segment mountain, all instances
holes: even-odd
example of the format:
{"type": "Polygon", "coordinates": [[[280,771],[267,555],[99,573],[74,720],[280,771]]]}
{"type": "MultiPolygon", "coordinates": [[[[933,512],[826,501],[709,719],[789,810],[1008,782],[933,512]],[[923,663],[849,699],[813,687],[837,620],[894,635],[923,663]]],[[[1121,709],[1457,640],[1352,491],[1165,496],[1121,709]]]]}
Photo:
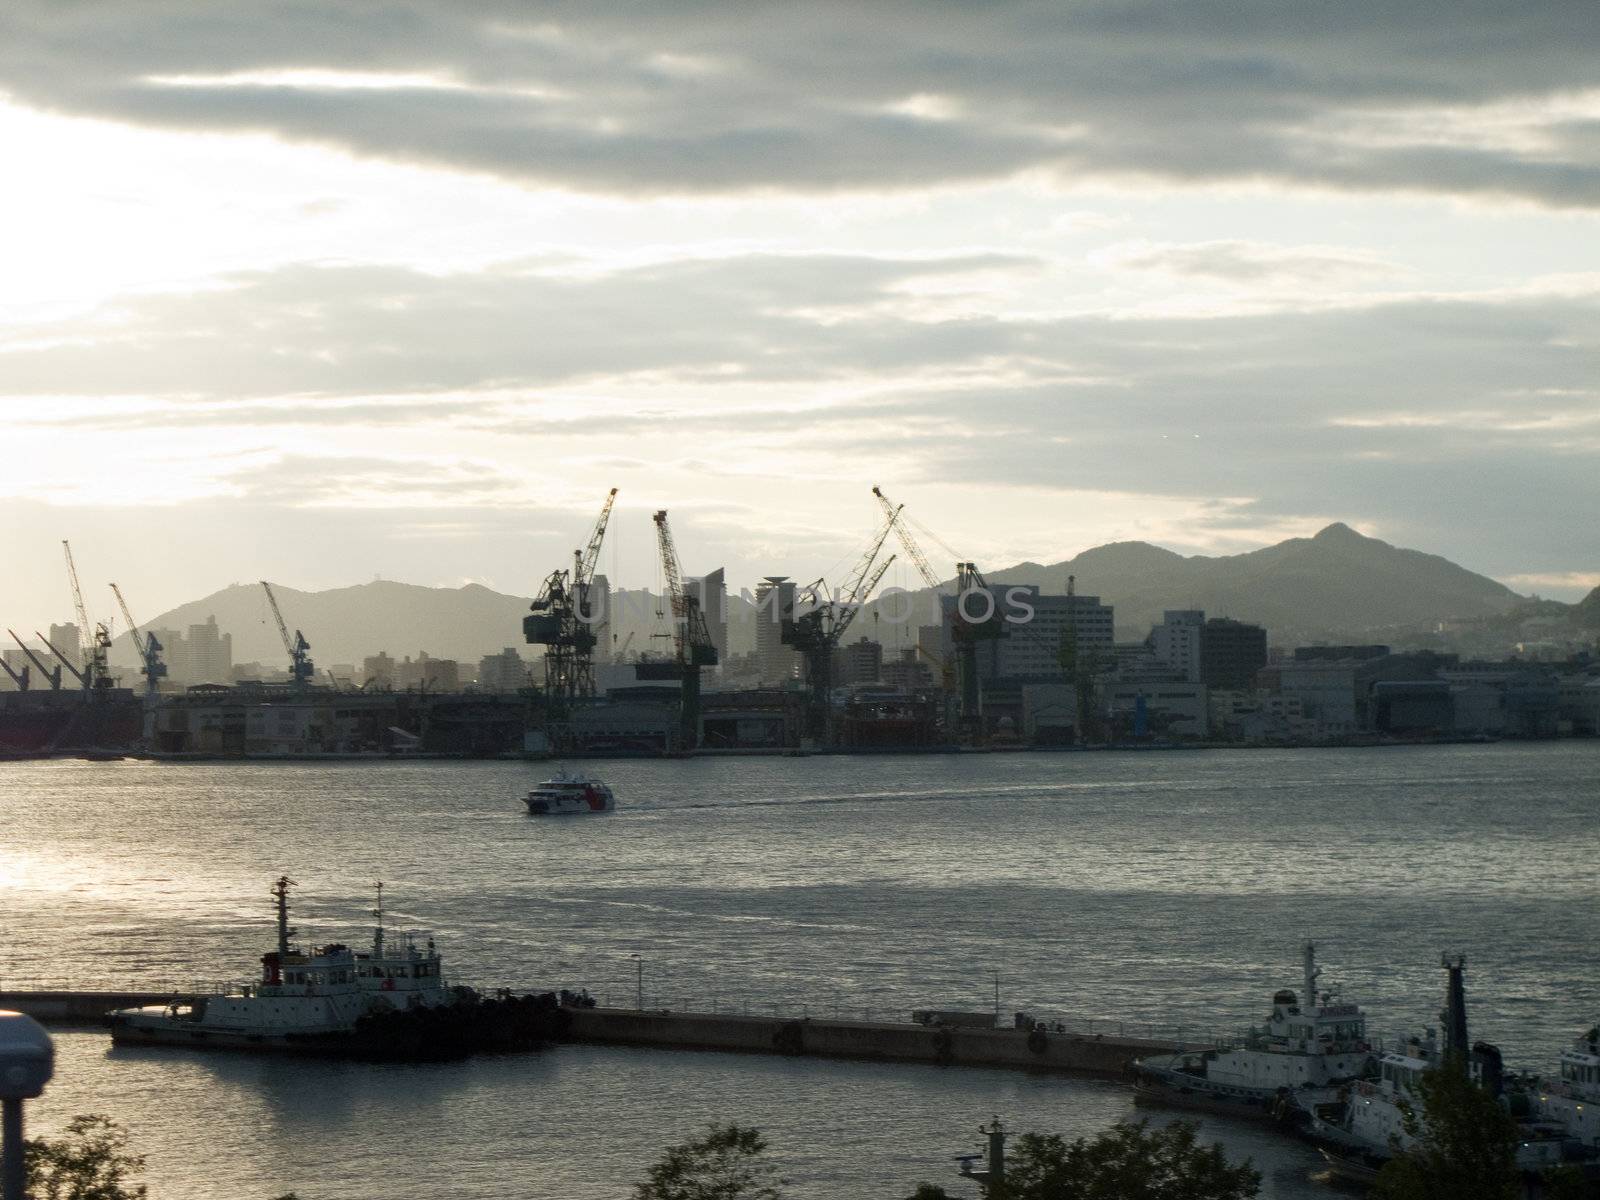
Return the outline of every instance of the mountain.
{"type": "Polygon", "coordinates": [[[1480,618],[1504,613],[1523,599],[1506,586],[1435,555],[1396,547],[1335,522],[1309,538],[1294,538],[1256,551],[1226,556],[1184,556],[1144,542],[1119,542],[1092,548],[1066,561],[1045,565],[1029,563],[985,573],[990,584],[1038,583],[1046,593],[1063,593],[1071,575],[1080,594],[1096,595],[1114,606],[1119,638],[1142,638],[1167,609],[1201,609],[1211,616],[1224,616],[1265,625],[1276,643],[1291,645],[1309,641],[1376,638],[1399,629],[1427,626],[1443,620],[1480,618]]]}
{"type": "MultiPolygon", "coordinates": [[[[430,656],[476,663],[481,656],[523,643],[520,621],[530,605],[530,598],[503,595],[475,583],[458,588],[434,588],[389,581],[373,582],[311,593],[274,583],[273,590],[291,635],[296,628],[303,630],[319,668],[339,663],[360,664],[362,659],[384,649],[398,659],[425,650],[430,656]]],[[[214,616],[221,632],[233,634],[233,661],[286,665],[287,655],[260,584],[237,584],[158,615],[144,625],[148,630],[174,629],[183,633],[214,616]]],[[[125,636],[117,640],[114,658],[124,664],[135,660],[125,636]]]]}
{"type": "Polygon", "coordinates": [[[1572,619],[1582,628],[1600,630],[1600,586],[1597,586],[1572,608],[1572,619]]]}
{"type": "MultiPolygon", "coordinates": [[[[1506,587],[1437,556],[1400,548],[1334,523],[1310,538],[1295,538],[1253,552],[1224,556],[1185,556],[1141,541],[1101,545],[1057,564],[1024,563],[985,573],[991,584],[1038,584],[1047,593],[1061,593],[1074,575],[1078,591],[1114,605],[1119,638],[1142,638],[1167,609],[1192,608],[1265,625],[1276,644],[1292,645],[1319,640],[1379,640],[1398,629],[1426,627],[1441,621],[1499,616],[1525,600],[1506,587]]],[[[314,593],[273,585],[287,625],[304,631],[317,664],[356,663],[382,649],[398,658],[420,652],[473,664],[482,656],[512,645],[532,657],[522,640],[521,623],[531,600],[472,585],[451,589],[379,581],[314,593]]],[[[154,617],[146,628],[186,630],[214,615],[221,630],[232,634],[234,661],[279,664],[287,659],[261,586],[237,584],[154,617]]],[[[670,648],[660,600],[647,591],[625,591],[613,596],[616,644],[635,652],[670,648]]],[[[728,596],[731,650],[738,653],[754,647],[753,605],[728,596]]],[[[876,622],[870,609],[856,621],[849,638],[864,634],[893,641],[888,621],[876,622]]],[[[932,620],[931,596],[925,589],[901,638],[915,638],[915,625],[932,620]]],[[[1600,626],[1600,588],[1573,610],[1600,626]]],[[[119,663],[133,663],[132,647],[120,637],[115,657],[119,663]]]]}

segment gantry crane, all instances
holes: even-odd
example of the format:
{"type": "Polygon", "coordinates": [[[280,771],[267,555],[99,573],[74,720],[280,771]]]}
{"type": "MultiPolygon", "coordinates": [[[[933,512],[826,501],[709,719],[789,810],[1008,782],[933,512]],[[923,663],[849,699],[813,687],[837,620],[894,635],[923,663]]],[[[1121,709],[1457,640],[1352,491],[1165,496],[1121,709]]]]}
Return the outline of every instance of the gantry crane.
{"type": "Polygon", "coordinates": [[[593,653],[598,641],[596,625],[608,616],[595,610],[591,594],[595,570],[617,491],[611,487],[587,545],[574,551],[573,568],[554,571],[547,577],[522,624],[526,643],[545,646],[545,691],[549,698],[565,703],[594,695],[593,653]]]}
{"type": "MultiPolygon", "coordinates": [[[[977,661],[977,643],[1003,636],[1001,620],[986,582],[973,562],[957,562],[956,594],[950,616],[950,631],[956,654],[960,702],[960,719],[963,731],[975,736],[981,725],[980,709],[981,699],[977,661]],[[979,593],[989,598],[984,604],[974,606],[970,598],[979,593]]],[[[933,589],[941,606],[941,621],[947,599],[942,593],[943,584],[932,570],[911,533],[901,506],[894,506],[877,486],[871,489],[897,530],[901,542],[927,585],[933,589]]],[[[945,687],[950,686],[948,667],[943,670],[945,687]]]]}
{"type": "Polygon", "coordinates": [[[289,654],[291,682],[296,688],[308,686],[315,675],[314,664],[308,653],[311,647],[304,637],[302,632],[297,628],[292,639],[269,583],[263,579],[261,583],[281,637],[285,651],[289,654]]]}
{"type": "Polygon", "coordinates": [[[832,656],[858,612],[894,559],[894,554],[874,566],[885,541],[894,526],[898,510],[893,510],[859,561],[849,580],[835,598],[828,595],[826,581],[821,579],[804,589],[810,596],[812,607],[798,616],[781,631],[781,639],[802,655],[807,687],[807,735],[827,743],[831,741],[832,656]]]}
{"type": "Polygon", "coordinates": [[[79,630],[82,671],[75,671],[86,690],[97,691],[109,688],[114,684],[108,672],[108,655],[111,642],[110,631],[104,623],[96,623],[91,628],[69,542],[63,539],[63,547],[79,630]]]}
{"type": "Polygon", "coordinates": [[[663,664],[641,664],[636,670],[639,678],[680,678],[680,722],[684,749],[691,749],[698,743],[700,720],[700,676],[702,668],[718,664],[718,654],[707,627],[699,598],[685,590],[681,565],[670,529],[666,510],[659,510],[653,515],[667,594],[673,618],[674,661],[663,664]]]}
{"type": "Polygon", "coordinates": [[[163,647],[153,633],[142,635],[117,584],[112,581],[110,585],[129,628],[129,632],[142,661],[141,673],[146,677],[146,695],[154,696],[159,690],[159,680],[168,674],[168,667],[160,658],[163,647]]]}

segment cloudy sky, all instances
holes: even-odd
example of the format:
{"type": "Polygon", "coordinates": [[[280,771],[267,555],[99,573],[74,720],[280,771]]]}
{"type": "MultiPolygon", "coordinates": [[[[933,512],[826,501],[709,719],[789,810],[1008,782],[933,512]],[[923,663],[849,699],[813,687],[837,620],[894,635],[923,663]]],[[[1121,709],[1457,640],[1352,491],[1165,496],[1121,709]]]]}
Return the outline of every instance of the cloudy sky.
{"type": "Polygon", "coordinates": [[[1600,28],[1591,0],[1518,6],[1469,0],[1318,4],[1261,0],[809,3],[166,0],[11,0],[0,13],[0,247],[0,404],[5,407],[0,620],[30,628],[67,611],[58,541],[70,537],[95,608],[113,577],[146,614],[260,576],[311,589],[384,578],[527,592],[584,537],[608,486],[622,489],[603,568],[628,586],[656,580],[649,511],[668,507],[690,572],[725,564],[735,587],[770,572],[840,575],[871,533],[876,482],[955,552],[995,567],[1137,537],[1193,554],[1245,550],[1342,520],[1384,539],[1441,553],[1525,591],[1572,597],[1600,580],[1600,28]]]}

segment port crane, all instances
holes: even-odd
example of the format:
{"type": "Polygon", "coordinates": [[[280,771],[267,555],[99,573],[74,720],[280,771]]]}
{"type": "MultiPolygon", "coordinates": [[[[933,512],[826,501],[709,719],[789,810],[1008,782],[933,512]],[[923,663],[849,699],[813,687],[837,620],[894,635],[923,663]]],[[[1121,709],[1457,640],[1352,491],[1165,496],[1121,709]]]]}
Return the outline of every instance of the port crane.
{"type": "Polygon", "coordinates": [[[827,742],[831,740],[832,657],[835,650],[873,589],[896,558],[891,554],[879,564],[877,559],[898,515],[895,508],[875,536],[836,599],[827,595],[827,582],[822,578],[805,588],[812,606],[781,630],[780,639],[803,655],[807,688],[807,735],[827,742]]]}
{"type": "MultiPolygon", "coordinates": [[[[977,594],[989,594],[989,586],[973,562],[957,562],[955,603],[950,622],[950,631],[956,654],[961,726],[969,735],[975,735],[981,726],[981,698],[977,662],[977,643],[1004,636],[997,604],[983,604],[984,616],[980,619],[968,610],[968,597],[977,594]]],[[[873,486],[873,493],[897,530],[902,546],[912,559],[924,581],[938,595],[942,615],[945,602],[942,582],[933,571],[911,532],[901,506],[894,507],[879,487],[873,486]]],[[[950,685],[949,667],[940,662],[945,687],[950,685]]]]}
{"type": "Polygon", "coordinates": [[[169,668],[161,659],[163,648],[154,633],[142,634],[117,584],[112,582],[110,586],[128,626],[131,637],[143,663],[140,673],[146,676],[146,694],[152,696],[159,692],[159,680],[167,676],[169,668]]]}
{"type": "Polygon", "coordinates": [[[274,618],[285,650],[290,656],[290,672],[292,684],[297,687],[307,687],[315,676],[314,664],[308,653],[311,647],[297,627],[292,640],[270,584],[262,579],[261,585],[274,618]]]}
{"type": "MultiPolygon", "coordinates": [[[[51,690],[60,690],[62,666],[58,665],[52,669],[29,647],[21,639],[14,631],[7,629],[8,633],[31,662],[48,681],[51,690]]],[[[28,689],[23,680],[17,680],[23,691],[28,689]]],[[[27,676],[27,670],[24,666],[23,676],[27,676]]],[[[57,652],[57,658],[61,657],[57,652]]]]}
{"type": "Polygon", "coordinates": [[[639,679],[676,678],[680,680],[680,720],[684,749],[693,748],[698,742],[700,721],[701,669],[718,663],[718,654],[707,627],[699,598],[685,588],[682,569],[670,529],[666,510],[658,510],[653,516],[667,595],[673,619],[674,660],[664,663],[640,664],[635,670],[639,679]]]}
{"type": "Polygon", "coordinates": [[[531,603],[529,615],[523,618],[523,630],[526,643],[545,646],[545,689],[548,697],[567,703],[594,695],[593,657],[598,638],[595,627],[607,615],[596,612],[592,595],[595,570],[618,489],[613,487],[608,494],[587,545],[574,551],[572,568],[553,571],[546,579],[537,598],[531,603]]]}
{"type": "MultiPolygon", "coordinates": [[[[79,631],[82,671],[75,671],[86,690],[95,691],[109,688],[114,684],[108,672],[108,656],[111,640],[109,628],[103,623],[90,624],[69,542],[63,539],[63,547],[79,631]]],[[[52,652],[61,653],[51,646],[52,652]]]]}

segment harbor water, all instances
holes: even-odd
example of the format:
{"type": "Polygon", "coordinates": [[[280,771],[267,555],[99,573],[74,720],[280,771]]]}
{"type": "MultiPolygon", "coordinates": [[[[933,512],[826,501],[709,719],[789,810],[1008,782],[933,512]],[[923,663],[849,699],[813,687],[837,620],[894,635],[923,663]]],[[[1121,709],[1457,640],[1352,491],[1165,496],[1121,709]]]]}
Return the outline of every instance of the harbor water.
{"type": "MultiPolygon", "coordinates": [[[[373,881],[383,879],[390,925],[431,930],[454,977],[486,986],[584,989],[614,1004],[904,1018],[919,1007],[1021,1010],[1096,1028],[1226,1034],[1260,1019],[1275,988],[1299,985],[1299,943],[1314,938],[1330,985],[1390,1038],[1433,1023],[1442,1001],[1441,951],[1466,954],[1472,1035],[1501,1045],[1512,1068],[1546,1069],[1564,1043],[1600,1016],[1600,965],[1592,932],[1600,855],[1600,742],[1375,749],[715,759],[587,763],[617,791],[619,812],[594,818],[530,819],[518,799],[552,764],[415,762],[311,764],[12,763],[0,770],[0,985],[125,986],[246,978],[271,939],[268,885],[281,872],[297,879],[295,922],[308,942],[364,938],[373,881]]],[[[923,1178],[952,1185],[951,1154],[976,1147],[976,1126],[997,1113],[1013,1128],[1081,1135],[1139,1113],[1120,1084],[993,1071],[592,1047],[411,1067],[112,1049],[103,1032],[61,1031],[58,1079],[30,1111],[35,1131],[58,1129],[75,1112],[105,1112],[129,1125],[157,1200],[226,1196],[385,1197],[625,1196],[663,1147],[720,1120],[759,1124],[795,1197],[904,1196],[923,1178]]],[[[1265,1197],[1327,1196],[1314,1153],[1262,1130],[1209,1117],[1206,1130],[1263,1170],[1265,1197]]]]}

